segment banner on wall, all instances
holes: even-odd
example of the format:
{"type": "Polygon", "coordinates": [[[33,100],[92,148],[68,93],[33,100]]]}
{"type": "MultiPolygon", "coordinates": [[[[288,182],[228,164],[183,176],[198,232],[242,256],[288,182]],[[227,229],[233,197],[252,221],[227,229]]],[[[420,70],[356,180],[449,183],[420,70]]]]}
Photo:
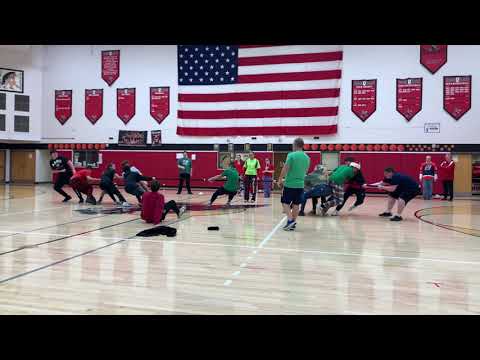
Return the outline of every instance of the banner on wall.
{"type": "Polygon", "coordinates": [[[447,61],[447,45],[420,45],[420,63],[434,75],[447,61]]]}
{"type": "Polygon", "coordinates": [[[103,113],[103,89],[85,89],[85,116],[93,125],[102,117],[103,113]]]}
{"type": "Polygon", "coordinates": [[[55,90],[55,116],[58,121],[63,125],[69,120],[72,115],[72,109],[73,95],[72,97],[73,90],[55,90]]]}
{"type": "Polygon", "coordinates": [[[161,146],[162,142],[161,134],[161,130],[153,130],[155,131],[151,131],[151,134],[152,146],[161,146]]]}
{"type": "Polygon", "coordinates": [[[135,88],[126,88],[124,89],[117,89],[117,114],[120,119],[126,124],[135,116],[135,88]]]}
{"type": "Polygon", "coordinates": [[[365,121],[376,111],[377,86],[377,82],[376,78],[371,80],[352,80],[352,101],[351,110],[360,120],[365,121]]]}
{"type": "Polygon", "coordinates": [[[120,72],[120,50],[108,50],[106,51],[102,51],[101,56],[101,67],[102,73],[101,75],[103,80],[110,86],[119,78],[120,72]]]}
{"type": "Polygon", "coordinates": [[[472,75],[467,76],[444,76],[444,89],[443,93],[444,101],[444,110],[452,116],[455,120],[459,120],[462,116],[470,110],[471,106],[471,99],[472,75]]]}
{"type": "Polygon", "coordinates": [[[119,130],[119,132],[118,145],[129,146],[145,146],[147,141],[147,136],[148,132],[146,131],[135,131],[119,130]]]}
{"type": "Polygon", "coordinates": [[[170,109],[169,96],[169,87],[150,87],[150,114],[160,125],[164,119],[166,119],[169,114],[170,109]]]}
{"type": "Polygon", "coordinates": [[[409,78],[405,79],[396,79],[396,93],[397,111],[409,122],[422,108],[422,78],[409,78]]]}

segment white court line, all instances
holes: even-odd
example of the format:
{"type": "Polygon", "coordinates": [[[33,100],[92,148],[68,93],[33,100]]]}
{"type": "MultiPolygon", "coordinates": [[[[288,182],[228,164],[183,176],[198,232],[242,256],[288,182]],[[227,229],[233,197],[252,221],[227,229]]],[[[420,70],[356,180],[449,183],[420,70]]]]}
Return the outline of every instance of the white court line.
{"type": "Polygon", "coordinates": [[[0,214],[0,216],[6,216],[23,214],[34,213],[38,212],[51,210],[58,209],[66,208],[68,206],[59,206],[61,207],[47,208],[41,209],[28,211],[18,212],[8,213],[4,213],[0,214]]]}
{"type": "MultiPolygon", "coordinates": [[[[354,253],[336,252],[316,250],[310,250],[286,248],[262,247],[263,250],[271,251],[273,252],[278,251],[282,252],[303,253],[338,256],[346,256],[372,258],[400,260],[409,260],[423,262],[433,262],[472,265],[480,265],[480,261],[469,261],[444,259],[424,258],[378,255],[370,254],[354,253]]],[[[103,236],[93,236],[86,234],[81,235],[76,235],[77,238],[87,237],[91,239],[110,240],[116,241],[120,240],[140,242],[148,242],[160,244],[165,242],[172,243],[176,245],[194,245],[216,247],[229,247],[242,249],[256,249],[251,253],[256,255],[260,246],[235,245],[216,243],[182,242],[184,241],[138,239],[134,238],[109,237],[103,236]]],[[[0,233],[20,235],[51,236],[72,236],[72,234],[25,232],[17,231],[19,232],[1,230],[0,233]]],[[[250,255],[247,259],[247,263],[255,257],[250,255]]]]}

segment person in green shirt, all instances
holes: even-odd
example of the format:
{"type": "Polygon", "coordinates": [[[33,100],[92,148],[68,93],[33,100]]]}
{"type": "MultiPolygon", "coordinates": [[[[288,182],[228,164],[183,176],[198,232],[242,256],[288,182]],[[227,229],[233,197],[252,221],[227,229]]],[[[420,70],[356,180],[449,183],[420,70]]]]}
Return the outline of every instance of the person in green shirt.
{"type": "Polygon", "coordinates": [[[183,158],[179,159],[177,163],[177,165],[179,169],[179,184],[177,194],[181,194],[183,186],[184,181],[186,182],[186,186],[188,193],[188,194],[192,195],[193,193],[191,192],[190,183],[192,168],[192,163],[191,159],[188,158],[188,154],[185,150],[183,153],[183,158]]]}
{"type": "Polygon", "coordinates": [[[228,201],[226,205],[230,206],[232,200],[238,191],[239,185],[239,175],[237,170],[236,170],[234,161],[231,161],[228,168],[223,171],[222,174],[216,176],[207,180],[210,182],[221,180],[226,180],[225,184],[216,191],[212,196],[209,202],[208,206],[211,206],[218,196],[224,195],[228,195],[228,201]]]}
{"type": "MultiPolygon", "coordinates": [[[[343,203],[344,191],[344,185],[355,176],[360,169],[360,164],[359,164],[350,161],[349,165],[342,165],[338,167],[330,174],[328,183],[332,190],[332,195],[327,201],[327,202],[321,205],[321,212],[322,216],[325,216],[330,208],[334,206],[338,206],[343,203]]],[[[338,211],[336,210],[332,213],[333,217],[338,215],[338,211]]]]}
{"type": "Polygon", "coordinates": [[[244,198],[245,202],[248,202],[250,192],[252,192],[252,197],[251,202],[255,202],[256,198],[257,189],[258,185],[257,170],[260,169],[260,163],[258,159],[256,159],[254,153],[250,151],[249,157],[244,163],[245,174],[244,179],[244,198]]]}
{"type": "Polygon", "coordinates": [[[279,185],[284,187],[281,200],[284,212],[287,216],[287,222],[283,228],[285,230],[295,230],[296,226],[296,220],[298,216],[300,204],[302,203],[305,184],[305,176],[310,165],[310,158],[303,151],[304,142],[302,138],[298,138],[294,140],[293,147],[293,152],[289,153],[284,166],[279,177],[279,185]]]}

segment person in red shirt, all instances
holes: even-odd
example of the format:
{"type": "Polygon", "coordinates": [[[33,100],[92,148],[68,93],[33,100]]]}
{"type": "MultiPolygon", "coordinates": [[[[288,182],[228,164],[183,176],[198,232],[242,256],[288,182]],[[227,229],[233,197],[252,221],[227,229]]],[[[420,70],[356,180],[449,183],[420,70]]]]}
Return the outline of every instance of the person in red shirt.
{"type": "Polygon", "coordinates": [[[164,220],[167,214],[170,210],[174,211],[177,215],[179,219],[185,211],[185,207],[183,206],[179,209],[175,201],[172,200],[166,203],[163,195],[158,193],[160,187],[160,183],[156,180],[152,180],[150,187],[152,192],[147,192],[143,194],[142,201],[142,205],[141,218],[148,223],[158,224],[164,220]]]}
{"type": "Polygon", "coordinates": [[[271,194],[273,178],[274,170],[275,172],[274,167],[271,163],[269,158],[265,158],[265,166],[263,170],[263,180],[264,196],[265,198],[269,198],[271,194]]]}
{"type": "Polygon", "coordinates": [[[88,166],[86,169],[78,171],[71,177],[70,182],[71,187],[73,188],[75,192],[79,192],[87,195],[86,202],[96,206],[96,200],[93,194],[93,188],[92,183],[101,181],[98,179],[91,177],[92,167],[88,166]]]}
{"type": "Polygon", "coordinates": [[[449,201],[453,201],[453,187],[454,179],[455,163],[452,159],[451,154],[446,154],[445,159],[440,165],[439,174],[443,184],[444,191],[444,195],[443,200],[447,200],[447,197],[449,197],[449,201]]]}

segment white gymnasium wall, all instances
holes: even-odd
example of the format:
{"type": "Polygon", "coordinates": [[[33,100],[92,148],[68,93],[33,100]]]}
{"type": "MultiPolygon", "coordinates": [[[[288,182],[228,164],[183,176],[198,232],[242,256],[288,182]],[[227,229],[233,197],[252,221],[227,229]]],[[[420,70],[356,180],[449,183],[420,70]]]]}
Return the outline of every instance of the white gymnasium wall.
{"type": "MultiPolygon", "coordinates": [[[[136,130],[162,130],[163,143],[224,143],[228,141],[236,143],[291,143],[292,137],[257,137],[256,141],[248,137],[210,138],[180,137],[176,136],[177,88],[176,47],[172,45],[153,46],[48,46],[44,47],[43,102],[42,142],[116,142],[119,129],[136,130]],[[159,126],[149,113],[149,86],[171,86],[170,116],[159,126]],[[101,50],[121,49],[120,77],[110,89],[101,78],[100,67],[101,50]],[[136,87],[136,116],[126,125],[116,116],[116,88],[136,87]],[[93,127],[84,115],[84,91],[88,88],[104,88],[104,115],[93,127]],[[54,117],[54,89],[73,89],[73,117],[63,127],[54,117]]],[[[480,46],[449,46],[447,64],[433,76],[419,63],[419,45],[405,46],[344,46],[344,60],[338,135],[324,136],[317,140],[306,137],[308,142],[340,143],[478,143],[480,106],[478,98],[480,82],[476,75],[480,69],[480,46]],[[457,122],[443,110],[443,75],[473,75],[472,100],[472,109],[457,122]],[[408,123],[396,110],[395,78],[423,77],[423,109],[408,123]],[[351,113],[351,80],[378,78],[377,112],[364,123],[351,113]],[[438,134],[424,134],[424,125],[428,122],[440,122],[442,131],[438,134]]]]}
{"type": "Polygon", "coordinates": [[[42,84],[43,66],[42,62],[43,58],[42,53],[43,50],[41,46],[24,46],[14,47],[2,46],[0,49],[0,67],[16,69],[24,71],[24,91],[23,95],[30,95],[30,113],[14,112],[14,101],[15,93],[6,92],[6,103],[7,107],[6,114],[6,132],[0,131],[0,141],[20,141],[37,142],[41,140],[42,122],[42,84]],[[30,132],[26,133],[20,132],[14,132],[14,115],[30,115],[30,132]]]}

